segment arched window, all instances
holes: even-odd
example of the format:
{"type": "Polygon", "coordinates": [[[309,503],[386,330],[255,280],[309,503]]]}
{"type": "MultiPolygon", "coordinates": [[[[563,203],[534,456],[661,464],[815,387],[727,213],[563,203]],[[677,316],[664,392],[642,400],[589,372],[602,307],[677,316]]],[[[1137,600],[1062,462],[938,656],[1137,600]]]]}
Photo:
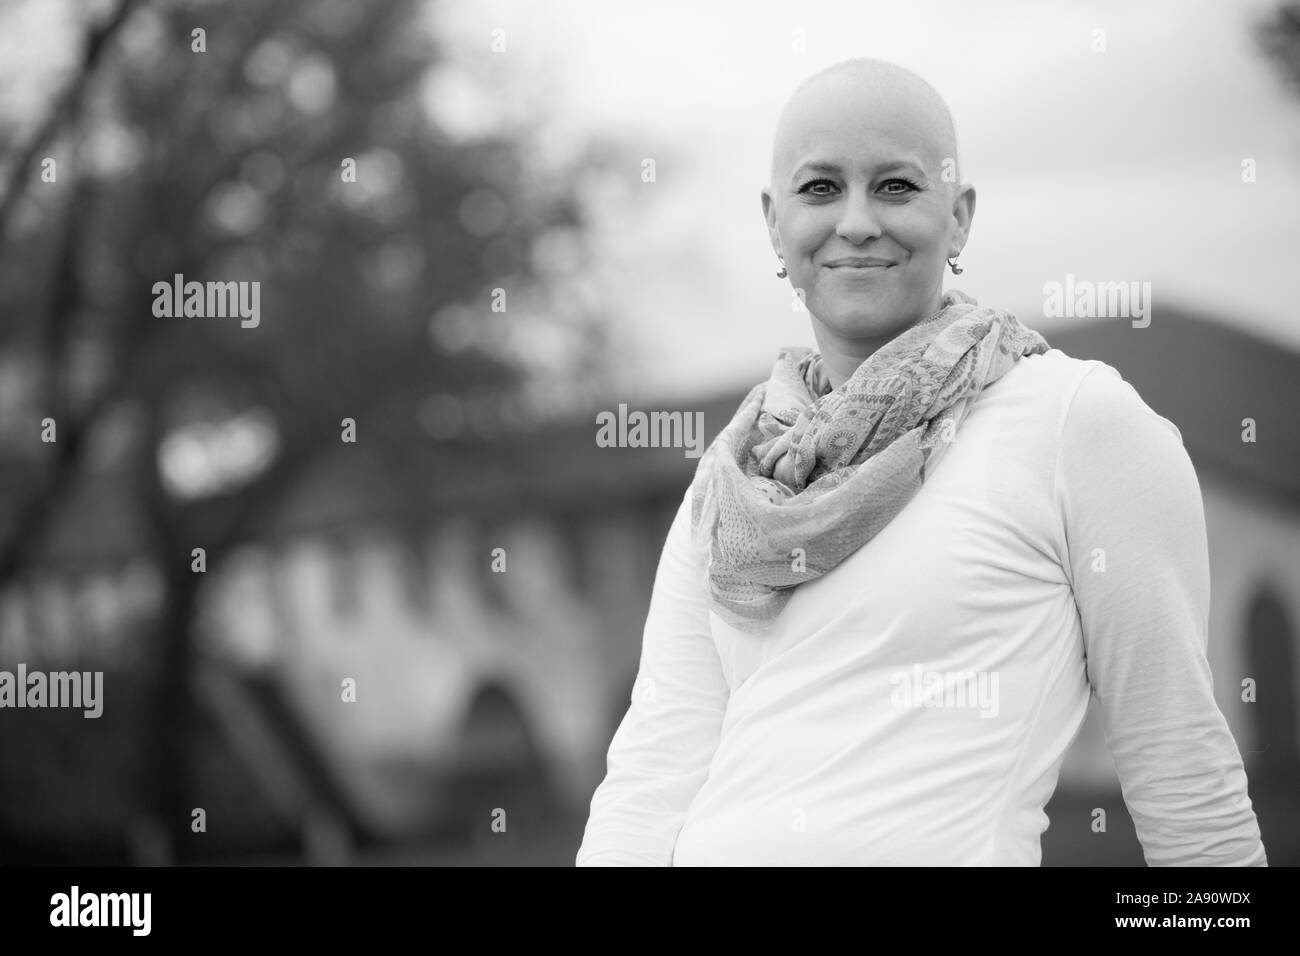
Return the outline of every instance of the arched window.
{"type": "Polygon", "coordinates": [[[553,786],[531,722],[512,691],[497,681],[488,681],[474,692],[458,728],[453,756],[436,800],[441,826],[448,836],[490,837],[493,814],[499,810],[507,813],[508,824],[503,832],[495,835],[537,833],[537,827],[556,812],[553,786]]]}
{"type": "Polygon", "coordinates": [[[1269,587],[1260,587],[1248,607],[1246,625],[1247,676],[1254,677],[1256,682],[1256,701],[1250,705],[1254,727],[1254,746],[1243,757],[1252,780],[1258,775],[1260,783],[1300,780],[1300,746],[1297,742],[1297,724],[1300,714],[1297,704],[1297,657],[1296,636],[1286,608],[1269,587]]]}

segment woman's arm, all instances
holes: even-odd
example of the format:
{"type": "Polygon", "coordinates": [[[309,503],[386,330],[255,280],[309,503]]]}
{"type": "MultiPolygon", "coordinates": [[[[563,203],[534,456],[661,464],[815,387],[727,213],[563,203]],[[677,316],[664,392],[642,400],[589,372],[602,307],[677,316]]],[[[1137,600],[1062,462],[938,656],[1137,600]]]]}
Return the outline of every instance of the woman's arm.
{"type": "Polygon", "coordinates": [[[1205,519],[1199,483],[1176,426],[1152,411],[1112,367],[1098,363],[1081,379],[1063,426],[1057,473],[1057,496],[1065,522],[1070,574],[1085,639],[1088,677],[1100,705],[1104,732],[1148,865],[1267,865],[1238,747],[1215,700],[1207,655],[1210,578],[1205,519]]]}
{"type": "Polygon", "coordinates": [[[686,810],[705,779],[717,744],[729,693],[709,627],[705,570],[690,543],[691,504],[689,490],[673,521],[660,558],[644,631],[638,674],[630,706],[613,739],[607,756],[607,775],[594,794],[584,837],[576,858],[576,865],[669,865],[686,810]]]}

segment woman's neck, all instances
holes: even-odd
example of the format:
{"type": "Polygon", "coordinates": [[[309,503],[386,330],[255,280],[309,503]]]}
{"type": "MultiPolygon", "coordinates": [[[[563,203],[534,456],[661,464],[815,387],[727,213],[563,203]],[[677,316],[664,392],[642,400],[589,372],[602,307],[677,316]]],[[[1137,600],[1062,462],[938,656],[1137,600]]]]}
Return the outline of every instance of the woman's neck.
{"type": "Polygon", "coordinates": [[[822,359],[823,367],[832,389],[837,389],[855,372],[860,365],[880,348],[923,319],[933,316],[940,309],[941,291],[932,307],[915,320],[878,336],[865,336],[847,337],[831,329],[812,315],[812,327],[822,359]]]}

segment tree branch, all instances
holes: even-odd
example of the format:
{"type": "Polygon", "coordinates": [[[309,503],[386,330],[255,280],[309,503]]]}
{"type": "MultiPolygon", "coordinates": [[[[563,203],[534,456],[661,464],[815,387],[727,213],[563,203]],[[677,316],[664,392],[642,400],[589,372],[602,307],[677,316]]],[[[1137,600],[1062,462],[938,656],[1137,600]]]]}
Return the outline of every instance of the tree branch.
{"type": "Polygon", "coordinates": [[[24,192],[23,183],[40,153],[53,138],[80,101],[109,41],[118,33],[139,0],[120,0],[118,5],[102,24],[91,31],[86,37],[83,52],[76,76],[59,97],[16,160],[9,173],[7,188],[0,202],[0,249],[3,242],[9,223],[24,192]]]}

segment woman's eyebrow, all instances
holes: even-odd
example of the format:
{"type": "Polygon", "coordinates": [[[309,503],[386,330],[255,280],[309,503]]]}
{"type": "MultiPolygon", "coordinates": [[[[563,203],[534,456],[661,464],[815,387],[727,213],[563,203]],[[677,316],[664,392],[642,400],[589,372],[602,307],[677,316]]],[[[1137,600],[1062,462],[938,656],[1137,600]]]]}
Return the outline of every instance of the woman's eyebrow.
{"type": "MultiPolygon", "coordinates": [[[[820,161],[808,161],[799,165],[792,174],[792,179],[797,178],[804,170],[837,174],[841,173],[841,167],[834,162],[820,161]]],[[[918,164],[910,160],[891,160],[880,164],[874,169],[877,174],[886,170],[903,167],[914,169],[920,176],[926,176],[924,169],[918,164]]]]}

